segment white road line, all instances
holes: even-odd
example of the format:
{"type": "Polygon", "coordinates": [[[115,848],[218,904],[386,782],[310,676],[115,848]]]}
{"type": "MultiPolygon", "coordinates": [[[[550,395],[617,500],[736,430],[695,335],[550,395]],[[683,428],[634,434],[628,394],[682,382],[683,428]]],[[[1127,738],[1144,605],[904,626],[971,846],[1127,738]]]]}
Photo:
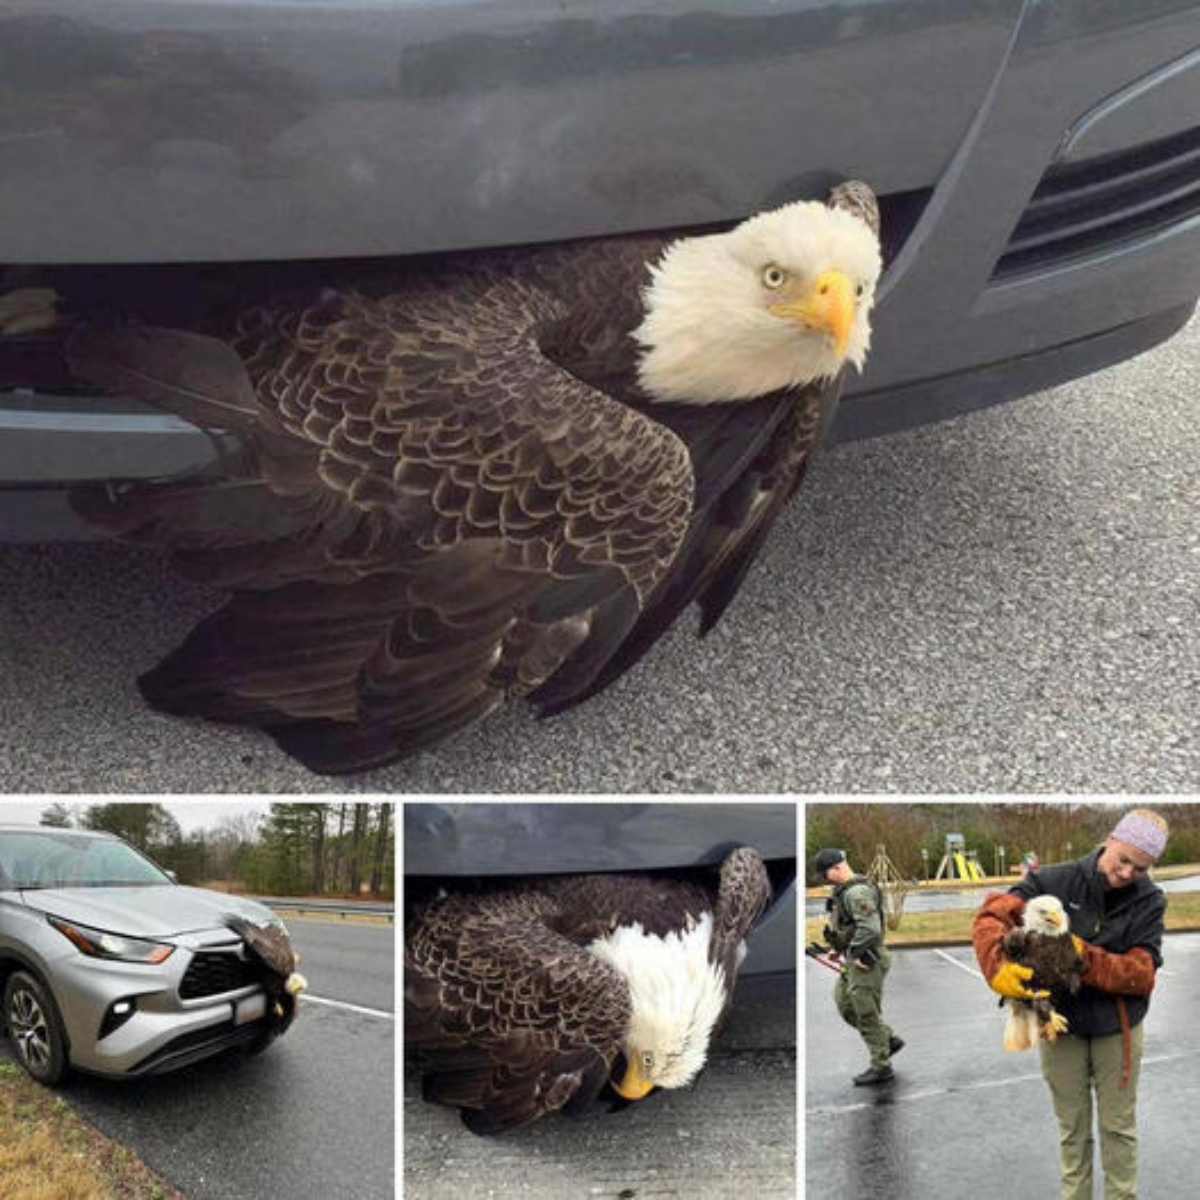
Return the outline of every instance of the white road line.
{"type": "MultiPolygon", "coordinates": [[[[894,1097],[890,1103],[897,1104],[972,1091],[1013,1085],[1042,1080],[1043,1076],[1039,1073],[978,1082],[942,1088],[935,1088],[905,1093],[894,1097]]],[[[869,1101],[839,1106],[809,1108],[806,1113],[810,1117],[816,1116],[837,1115],[876,1108],[876,1102],[869,1101]]],[[[1200,1056],[1200,1049],[1179,1054],[1143,1057],[1141,1067],[1143,1067],[1200,1056]]]]}
{"type": "Polygon", "coordinates": [[[977,969],[967,966],[942,950],[934,947],[934,953],[940,956],[948,962],[976,978],[982,978],[981,974],[977,969]]]}
{"type": "Polygon", "coordinates": [[[390,1020],[395,1020],[395,1014],[389,1011],[356,1005],[351,1003],[315,996],[303,992],[299,998],[306,1002],[324,1005],[390,1020]]]}

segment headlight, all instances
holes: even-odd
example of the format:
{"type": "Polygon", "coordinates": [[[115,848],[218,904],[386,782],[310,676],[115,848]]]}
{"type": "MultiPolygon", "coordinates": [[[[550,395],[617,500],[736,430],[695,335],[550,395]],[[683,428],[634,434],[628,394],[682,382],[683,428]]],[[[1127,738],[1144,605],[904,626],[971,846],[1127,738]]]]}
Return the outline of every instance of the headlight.
{"type": "Polygon", "coordinates": [[[67,938],[85,955],[115,961],[157,964],[167,959],[175,951],[173,945],[119,935],[72,923],[56,917],[48,916],[49,923],[67,938]]]}

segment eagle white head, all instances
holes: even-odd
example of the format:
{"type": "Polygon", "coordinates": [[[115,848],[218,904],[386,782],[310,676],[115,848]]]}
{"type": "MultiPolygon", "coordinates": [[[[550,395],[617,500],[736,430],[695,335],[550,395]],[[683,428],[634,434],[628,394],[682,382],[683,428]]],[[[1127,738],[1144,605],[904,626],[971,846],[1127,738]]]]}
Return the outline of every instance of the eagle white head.
{"type": "Polygon", "coordinates": [[[747,400],[837,374],[847,360],[860,370],[870,343],[870,314],[882,264],[879,240],[871,228],[855,214],[814,201],[799,201],[748,219],[727,233],[683,239],[671,244],[651,270],[652,280],[644,291],[645,319],[632,335],[643,348],[638,379],[649,394],[663,401],[705,403],[747,400]]]}
{"type": "Polygon", "coordinates": [[[1065,936],[1069,931],[1069,922],[1061,900],[1051,895],[1038,895],[1026,903],[1022,919],[1022,925],[1027,931],[1054,936],[1065,936]]]}
{"type": "Polygon", "coordinates": [[[613,1086],[627,1099],[640,1099],[654,1087],[676,1088],[688,1085],[703,1067],[714,1028],[726,1003],[727,985],[722,968],[709,962],[708,953],[712,930],[712,915],[707,913],[682,930],[660,937],[646,933],[640,923],[624,926],[590,944],[588,951],[620,970],[629,984],[632,1013],[623,1048],[627,1066],[624,1078],[613,1086]]]}

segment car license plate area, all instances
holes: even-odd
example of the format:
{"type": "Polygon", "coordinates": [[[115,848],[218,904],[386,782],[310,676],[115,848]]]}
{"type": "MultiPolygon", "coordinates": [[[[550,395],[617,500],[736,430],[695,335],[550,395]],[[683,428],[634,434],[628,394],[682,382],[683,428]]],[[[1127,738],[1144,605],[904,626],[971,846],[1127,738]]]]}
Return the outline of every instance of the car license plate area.
{"type": "Polygon", "coordinates": [[[266,998],[264,994],[260,993],[235,1002],[234,1025],[241,1025],[264,1017],[266,1010],[266,998]]]}

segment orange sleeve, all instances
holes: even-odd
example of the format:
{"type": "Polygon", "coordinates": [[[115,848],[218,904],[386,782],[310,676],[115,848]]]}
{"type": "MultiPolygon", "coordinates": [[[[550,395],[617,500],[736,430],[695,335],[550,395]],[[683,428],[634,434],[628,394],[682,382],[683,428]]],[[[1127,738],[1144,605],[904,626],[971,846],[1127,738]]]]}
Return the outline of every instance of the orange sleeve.
{"type": "Polygon", "coordinates": [[[1008,893],[988,893],[973,920],[972,929],[972,943],[980,970],[989,982],[1005,961],[1002,944],[1005,934],[1017,926],[1026,902],[1022,897],[1008,893]]]}
{"type": "Polygon", "coordinates": [[[1148,996],[1154,988],[1156,977],[1154,961],[1150,953],[1142,947],[1136,947],[1124,953],[1110,952],[1083,941],[1084,970],[1080,979],[1087,985],[1113,995],[1148,996]]]}

